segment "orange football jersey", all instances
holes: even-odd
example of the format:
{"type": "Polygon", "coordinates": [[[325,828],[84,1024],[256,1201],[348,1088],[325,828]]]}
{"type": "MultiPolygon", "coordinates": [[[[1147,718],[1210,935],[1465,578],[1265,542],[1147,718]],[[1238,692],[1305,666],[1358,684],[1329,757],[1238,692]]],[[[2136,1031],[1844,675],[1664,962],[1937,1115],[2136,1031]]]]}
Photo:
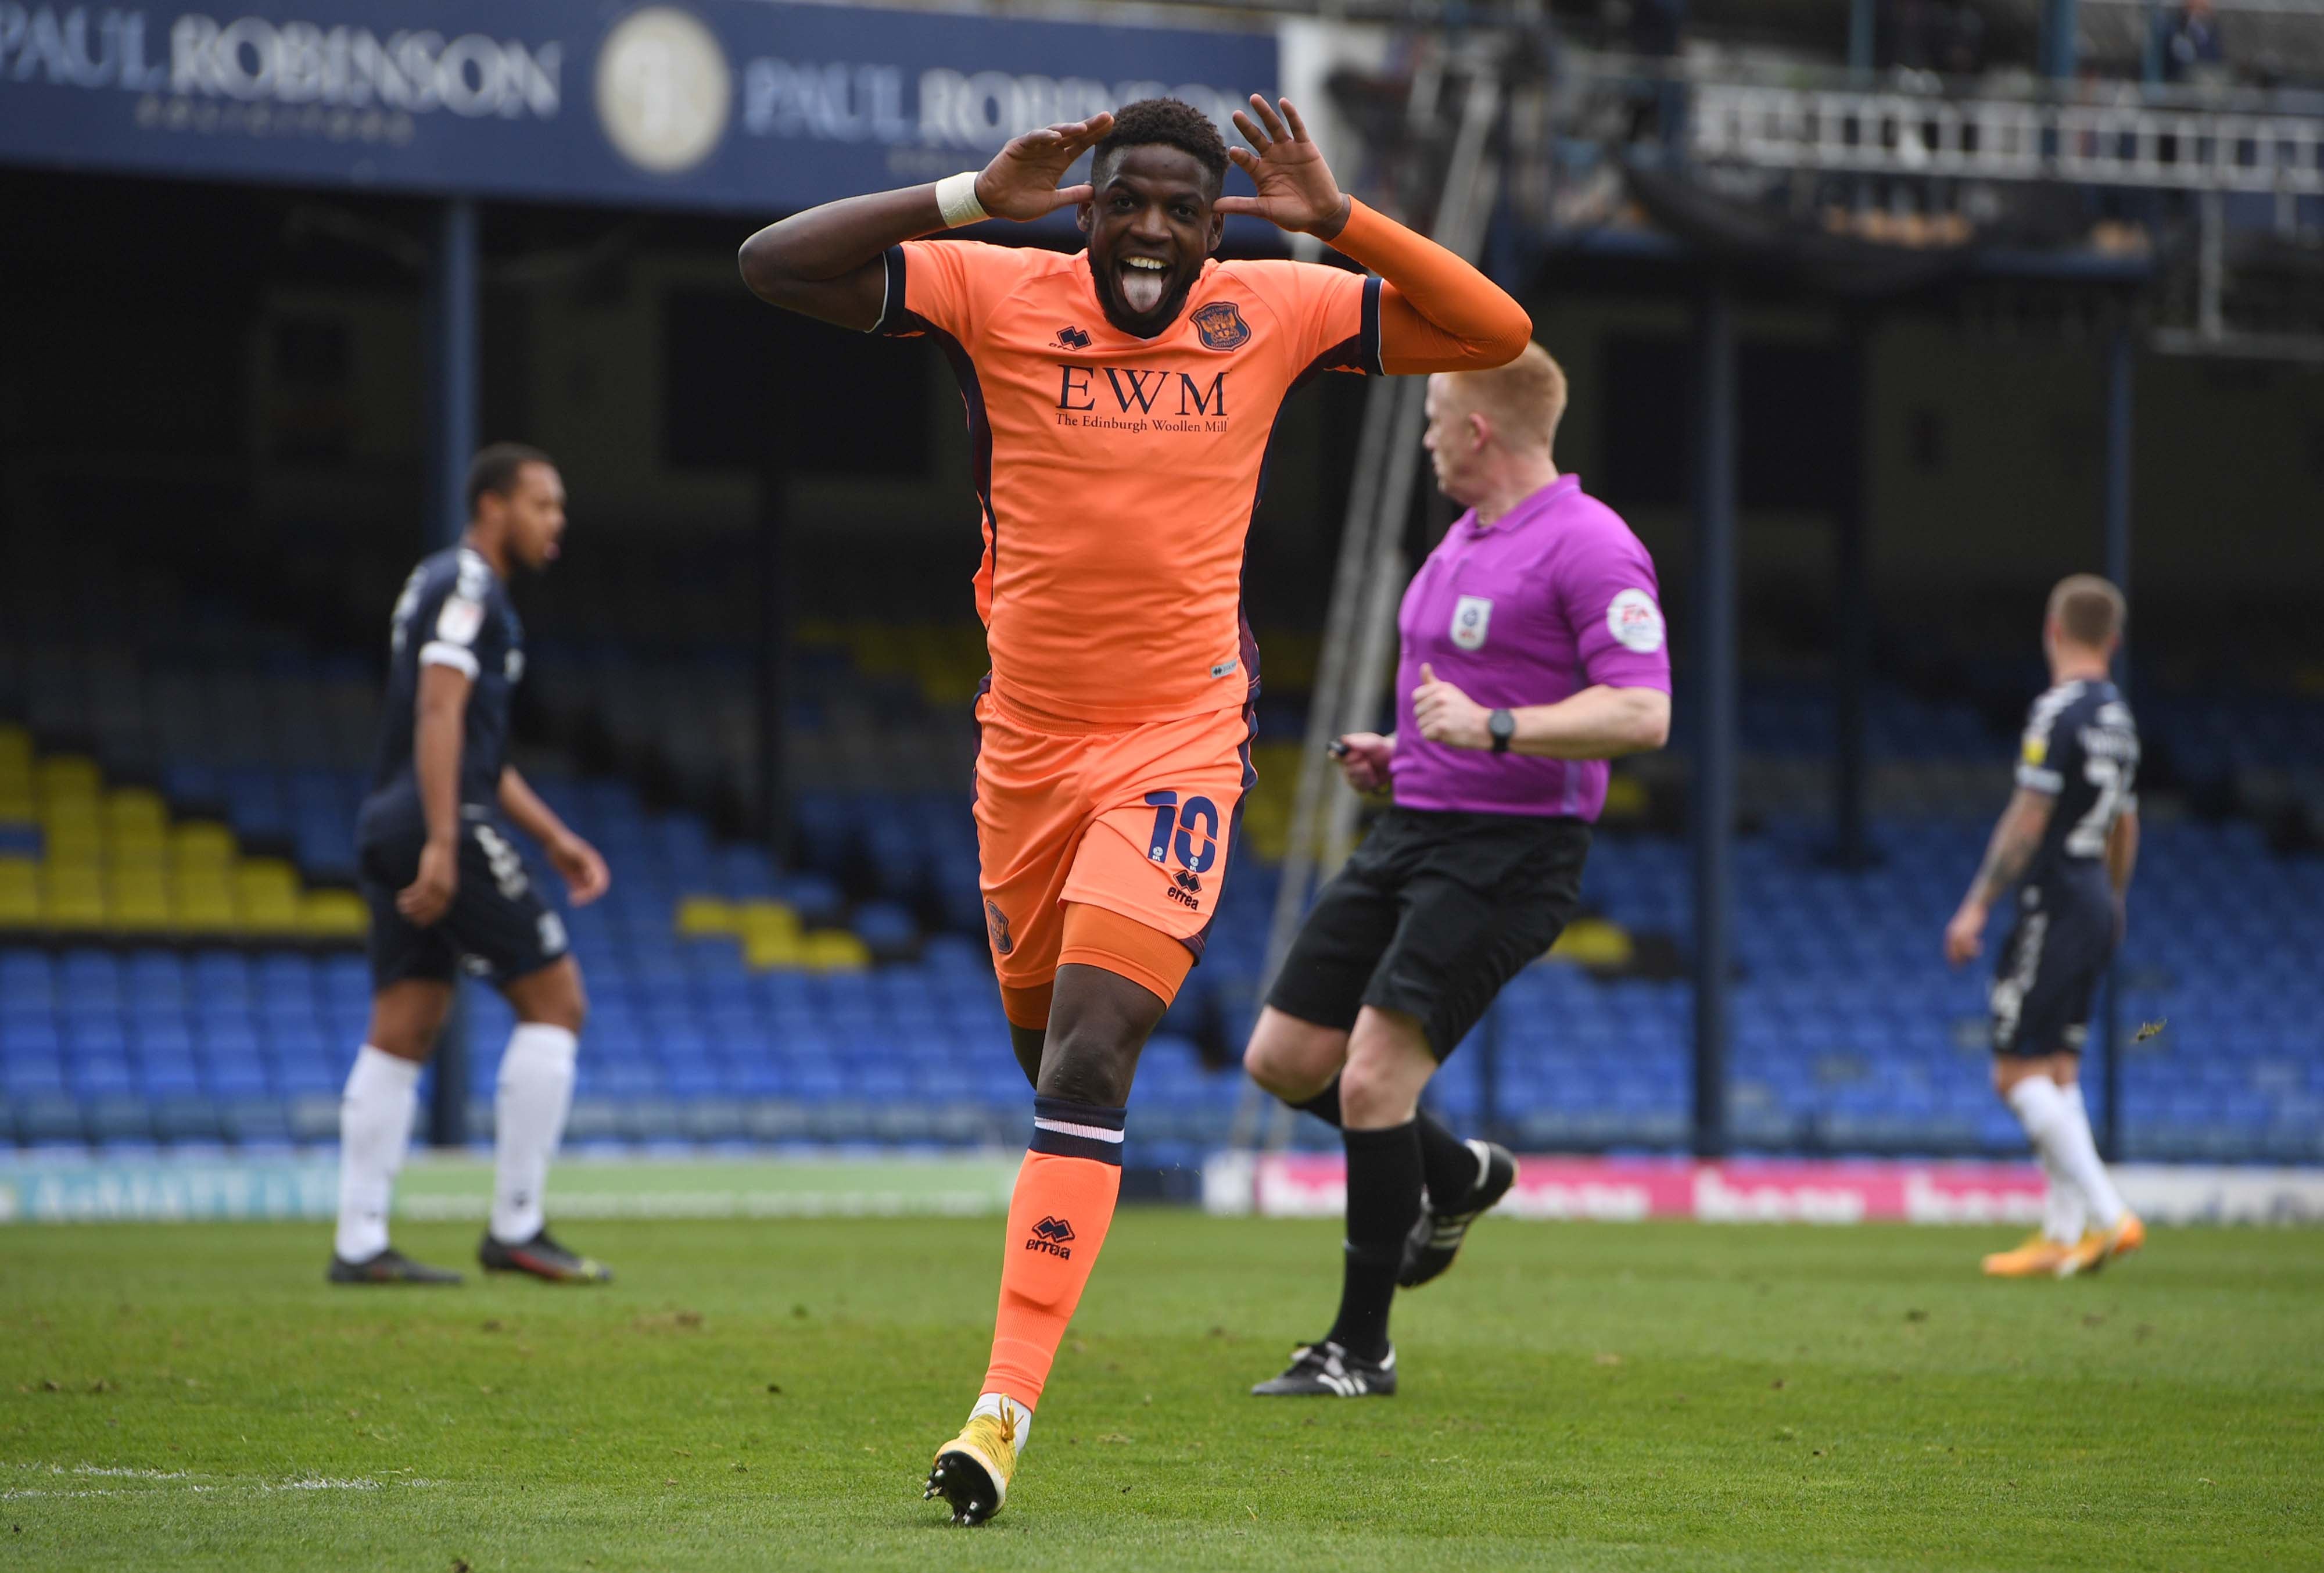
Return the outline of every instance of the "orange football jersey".
{"type": "Polygon", "coordinates": [[[1318,371],[1379,372],[1380,280],[1362,273],[1290,261],[1206,262],[1172,328],[1150,341],[1120,333],[1103,316],[1085,252],[1069,254],[951,239],[909,242],[887,253],[887,302],[875,332],[939,338],[963,388],[985,541],[975,595],[987,631],[996,697],[1038,715],[1093,724],[1166,721],[1245,704],[1258,660],[1240,602],[1246,536],[1264,484],[1268,444],[1285,396],[1318,371]]]}

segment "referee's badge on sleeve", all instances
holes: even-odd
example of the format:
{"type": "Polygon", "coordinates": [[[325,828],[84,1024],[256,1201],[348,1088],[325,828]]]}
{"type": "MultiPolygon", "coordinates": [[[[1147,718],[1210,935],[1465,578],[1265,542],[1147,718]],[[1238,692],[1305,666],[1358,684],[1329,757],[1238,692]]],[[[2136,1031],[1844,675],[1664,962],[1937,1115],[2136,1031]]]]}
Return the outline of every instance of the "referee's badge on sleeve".
{"type": "Polygon", "coordinates": [[[1475,652],[1486,643],[1493,602],[1488,597],[1463,595],[1459,597],[1453,612],[1450,633],[1453,643],[1462,649],[1475,652]]]}
{"type": "Polygon", "coordinates": [[[1660,648],[1665,641],[1665,628],[1663,614],[1652,597],[1643,590],[1635,588],[1623,589],[1613,597],[1606,613],[1609,629],[1614,638],[1625,647],[1638,654],[1649,653],[1660,648]]]}

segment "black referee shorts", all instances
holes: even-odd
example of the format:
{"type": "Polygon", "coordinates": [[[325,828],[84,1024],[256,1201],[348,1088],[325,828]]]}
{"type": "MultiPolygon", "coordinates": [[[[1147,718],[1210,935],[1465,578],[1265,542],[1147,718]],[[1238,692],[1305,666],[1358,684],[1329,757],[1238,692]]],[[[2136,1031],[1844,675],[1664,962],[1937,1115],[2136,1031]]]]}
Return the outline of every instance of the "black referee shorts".
{"type": "Polygon", "coordinates": [[[1433,1052],[1441,1060],[1465,1037],[1508,979],[1551,948],[1577,909],[1591,828],[1577,819],[1394,809],[1383,816],[1339,874],[1325,886],[1296,938],[1267,1003],[1297,1019],[1343,1031],[1351,1028],[1361,1005],[1404,1012],[1422,1021],[1433,1052]]]}
{"type": "Polygon", "coordinates": [[[1993,1051],[2003,1056],[2040,1057],[2060,1052],[2081,1052],[2086,1045],[2094,995],[2114,949],[2115,915],[2111,894],[2061,884],[2049,889],[2029,885],[2020,892],[2018,917],[1999,951],[1990,999],[1993,1051]]]}
{"type": "Polygon", "coordinates": [[[408,979],[450,982],[464,958],[470,972],[501,985],[551,965],[567,953],[568,940],[562,920],[538,893],[507,826],[465,810],[458,840],[458,883],[451,907],[435,924],[423,928],[412,924],[396,906],[396,896],[416,878],[426,832],[417,825],[390,827],[366,837],[358,847],[361,890],[370,911],[369,954],[374,990],[408,979]]]}

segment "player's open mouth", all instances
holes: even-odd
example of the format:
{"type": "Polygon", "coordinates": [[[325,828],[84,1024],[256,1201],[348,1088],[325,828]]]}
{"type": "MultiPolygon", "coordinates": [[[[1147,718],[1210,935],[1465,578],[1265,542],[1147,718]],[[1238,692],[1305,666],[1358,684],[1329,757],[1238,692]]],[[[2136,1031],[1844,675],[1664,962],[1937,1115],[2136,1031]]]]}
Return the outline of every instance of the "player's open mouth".
{"type": "Polygon", "coordinates": [[[1130,257],[1123,260],[1117,269],[1118,288],[1128,309],[1135,315],[1142,317],[1157,310],[1162,303],[1171,274],[1167,264],[1159,259],[1144,257],[1130,257]]]}

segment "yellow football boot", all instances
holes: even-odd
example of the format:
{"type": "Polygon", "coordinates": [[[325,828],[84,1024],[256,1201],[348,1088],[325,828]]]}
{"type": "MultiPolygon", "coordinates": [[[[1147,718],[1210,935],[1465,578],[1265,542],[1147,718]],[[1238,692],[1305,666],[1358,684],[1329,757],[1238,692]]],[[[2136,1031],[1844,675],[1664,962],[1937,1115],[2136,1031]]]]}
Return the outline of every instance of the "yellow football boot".
{"type": "Polygon", "coordinates": [[[1014,1415],[973,1414],[958,1437],[936,1452],[923,1499],[944,1498],[951,1507],[954,1525],[973,1526],[986,1522],[1001,1508],[1018,1460],[1018,1427],[1014,1415]]]}
{"type": "Polygon", "coordinates": [[[2078,1248],[2055,1242],[2037,1231],[2016,1247],[2007,1251],[1992,1254],[1983,1258],[1982,1266],[1985,1275],[2013,1278],[2058,1275],[2060,1263],[2078,1248]]]}
{"type": "Polygon", "coordinates": [[[2111,1230],[2089,1232],[2053,1269],[2056,1276],[2063,1278],[2096,1272],[2113,1260],[2141,1248],[2146,1235],[2143,1223],[2135,1215],[2126,1212],[2111,1230]]]}

